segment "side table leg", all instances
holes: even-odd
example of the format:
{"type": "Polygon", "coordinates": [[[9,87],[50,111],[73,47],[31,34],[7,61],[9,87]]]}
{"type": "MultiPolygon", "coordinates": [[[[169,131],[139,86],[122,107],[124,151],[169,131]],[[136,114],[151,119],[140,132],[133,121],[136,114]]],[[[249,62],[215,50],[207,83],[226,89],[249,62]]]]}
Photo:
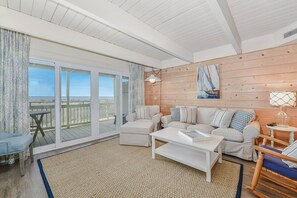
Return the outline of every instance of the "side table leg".
{"type": "Polygon", "coordinates": [[[211,155],[210,151],[206,151],[206,180],[207,182],[211,182],[211,158],[210,154],[211,155]]]}
{"type": "MultiPolygon", "coordinates": [[[[272,129],[271,128],[270,133],[271,138],[274,138],[274,130],[272,129]]],[[[274,142],[275,141],[271,140],[271,147],[274,147],[274,142]]]]}
{"type": "Polygon", "coordinates": [[[221,144],[219,144],[218,149],[219,159],[219,163],[222,163],[222,151],[221,144]]]}
{"type": "Polygon", "coordinates": [[[156,137],[152,136],[152,159],[155,159],[155,138],[156,137]]]}
{"type": "Polygon", "coordinates": [[[290,138],[289,142],[291,145],[294,141],[294,132],[292,132],[294,131],[290,132],[290,138]]]}

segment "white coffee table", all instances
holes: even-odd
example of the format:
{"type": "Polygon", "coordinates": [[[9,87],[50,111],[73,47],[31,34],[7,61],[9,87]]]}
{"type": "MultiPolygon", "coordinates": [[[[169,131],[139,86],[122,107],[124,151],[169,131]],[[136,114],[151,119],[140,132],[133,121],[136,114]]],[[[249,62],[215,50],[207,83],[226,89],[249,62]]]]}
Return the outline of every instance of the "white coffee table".
{"type": "Polygon", "coordinates": [[[187,139],[177,132],[181,129],[169,127],[155,132],[150,134],[152,137],[152,158],[155,159],[155,153],[171,159],[189,166],[202,171],[206,172],[206,181],[211,183],[211,170],[216,162],[222,163],[222,156],[221,143],[224,138],[222,136],[212,135],[211,136],[210,140],[203,141],[197,142],[193,142],[187,139]],[[167,142],[167,143],[155,149],[155,141],[156,139],[167,142]],[[214,151],[218,148],[218,152],[214,151]]]}

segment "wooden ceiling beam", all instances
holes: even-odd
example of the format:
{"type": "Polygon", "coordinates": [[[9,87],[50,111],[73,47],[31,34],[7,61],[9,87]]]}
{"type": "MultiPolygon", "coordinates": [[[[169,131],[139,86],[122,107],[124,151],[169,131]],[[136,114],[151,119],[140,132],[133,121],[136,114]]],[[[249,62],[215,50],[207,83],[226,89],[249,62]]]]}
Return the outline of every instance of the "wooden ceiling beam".
{"type": "Polygon", "coordinates": [[[175,57],[188,62],[192,63],[194,62],[193,53],[170,39],[148,25],[144,23],[135,17],[131,15],[112,3],[108,1],[88,0],[89,1],[77,0],[51,0],[59,4],[69,8],[75,11],[83,14],[101,23],[106,25],[127,35],[151,46],[167,53],[175,57]]]}
{"type": "Polygon", "coordinates": [[[221,26],[225,34],[229,41],[232,45],[237,54],[241,54],[242,53],[241,40],[239,33],[236,26],[232,15],[230,9],[226,0],[207,0],[207,1],[212,12],[221,26]]]}

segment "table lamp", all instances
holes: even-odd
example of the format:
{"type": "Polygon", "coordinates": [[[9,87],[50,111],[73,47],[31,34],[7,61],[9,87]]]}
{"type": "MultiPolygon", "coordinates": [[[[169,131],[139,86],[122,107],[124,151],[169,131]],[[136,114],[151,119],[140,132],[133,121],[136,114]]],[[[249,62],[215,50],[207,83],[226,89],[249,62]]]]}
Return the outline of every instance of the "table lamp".
{"type": "Polygon", "coordinates": [[[276,117],[276,121],[277,125],[283,127],[287,127],[288,125],[288,118],[287,114],[283,111],[283,107],[295,107],[296,105],[296,92],[282,91],[274,91],[270,92],[270,105],[280,107],[280,111],[277,113],[276,117]]]}

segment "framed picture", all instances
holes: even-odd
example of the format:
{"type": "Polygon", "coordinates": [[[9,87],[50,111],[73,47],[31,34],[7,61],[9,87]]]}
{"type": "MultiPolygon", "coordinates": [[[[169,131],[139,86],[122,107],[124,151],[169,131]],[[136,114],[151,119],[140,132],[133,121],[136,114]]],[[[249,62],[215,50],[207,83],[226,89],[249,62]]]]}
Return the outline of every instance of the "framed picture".
{"type": "Polygon", "coordinates": [[[197,83],[198,91],[197,98],[200,99],[218,99],[220,98],[219,79],[219,66],[218,64],[214,64],[212,65],[208,65],[201,67],[197,67],[197,83]]]}

